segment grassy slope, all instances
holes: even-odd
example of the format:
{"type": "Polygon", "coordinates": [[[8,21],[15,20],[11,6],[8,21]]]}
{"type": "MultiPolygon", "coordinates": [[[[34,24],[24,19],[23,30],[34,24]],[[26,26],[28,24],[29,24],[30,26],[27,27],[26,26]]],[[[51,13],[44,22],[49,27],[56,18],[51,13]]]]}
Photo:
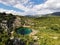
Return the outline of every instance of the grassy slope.
{"type": "Polygon", "coordinates": [[[29,25],[31,29],[34,29],[40,31],[35,35],[38,36],[39,39],[38,41],[40,43],[40,45],[60,45],[60,17],[57,16],[57,17],[39,17],[40,18],[22,17],[20,16],[20,18],[22,18],[25,21],[25,20],[29,20],[26,22],[26,24],[29,23],[29,25]],[[33,25],[31,25],[32,23],[33,25]],[[30,21],[29,21],[30,20],[30,21]]]}
{"type": "Polygon", "coordinates": [[[39,33],[38,31],[37,36],[41,39],[39,41],[43,42],[42,43],[42,45],[46,45],[44,44],[49,45],[60,45],[59,41],[60,43],[60,17],[38,17],[40,18],[35,18],[33,21],[35,25],[31,27],[35,29],[35,30],[39,30],[39,33]],[[45,41],[45,42],[44,43],[44,41],[45,41]]]}
{"type": "Polygon", "coordinates": [[[30,18],[26,17],[28,18],[25,17],[21,17],[24,19],[25,18],[25,20],[29,19],[30,21],[31,19],[31,22],[27,22],[27,23],[31,23],[32,24],[33,23],[35,25],[30,25],[31,27],[30,28],[40,31],[35,35],[38,36],[39,40],[37,41],[41,44],[39,45],[60,45],[60,17],[58,16],[52,16],[54,17],[51,16],[49,17],[44,17],[34,18],[30,18]]]}
{"type": "Polygon", "coordinates": [[[32,21],[27,23],[31,23],[32,24],[33,23],[35,25],[30,25],[31,27],[30,28],[40,31],[35,35],[39,37],[38,43],[39,41],[40,45],[60,45],[60,17],[58,16],[52,16],[54,17],[51,16],[49,17],[44,17],[34,18],[30,18],[26,17],[28,18],[25,17],[24,18],[22,16],[23,20],[25,18],[25,20],[28,19],[32,21]]]}

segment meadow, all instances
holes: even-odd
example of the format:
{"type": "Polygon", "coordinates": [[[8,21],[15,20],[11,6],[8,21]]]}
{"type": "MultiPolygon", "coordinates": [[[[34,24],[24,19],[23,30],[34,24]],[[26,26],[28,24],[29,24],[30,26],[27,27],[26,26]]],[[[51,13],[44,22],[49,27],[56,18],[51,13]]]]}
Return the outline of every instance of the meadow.
{"type": "MultiPolygon", "coordinates": [[[[37,18],[36,17],[34,18],[34,17],[26,17],[26,16],[25,17],[24,16],[18,16],[21,20],[19,23],[21,23],[22,25],[25,25],[27,27],[31,29],[39,32],[37,32],[35,35],[29,36],[29,35],[20,35],[20,34],[18,34],[15,32],[15,30],[13,30],[14,32],[13,34],[10,35],[10,37],[6,31],[1,31],[2,28],[0,27],[0,45],[6,45],[5,43],[7,42],[7,40],[13,35],[14,37],[17,37],[21,39],[23,39],[22,41],[26,43],[24,45],[60,45],[60,16],[38,17],[37,18]],[[38,37],[36,39],[34,39],[35,37],[38,37]],[[1,33],[1,32],[3,32],[1,33]],[[34,38],[33,38],[34,37],[34,38]]],[[[9,17],[6,17],[6,19],[9,19],[9,17]]],[[[10,45],[12,45],[11,43],[10,45]]],[[[2,18],[1,18],[2,19],[2,18]]],[[[0,22],[1,23],[1,22],[0,22]]],[[[3,29],[4,30],[4,29],[3,29]]],[[[11,29],[10,29],[11,30],[11,29]]]]}

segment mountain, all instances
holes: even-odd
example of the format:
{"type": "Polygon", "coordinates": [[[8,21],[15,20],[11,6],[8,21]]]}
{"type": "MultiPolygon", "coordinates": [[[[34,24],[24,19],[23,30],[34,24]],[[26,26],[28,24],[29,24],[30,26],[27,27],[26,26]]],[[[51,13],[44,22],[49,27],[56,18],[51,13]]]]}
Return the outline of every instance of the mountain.
{"type": "Polygon", "coordinates": [[[26,15],[26,17],[33,17],[31,18],[35,17],[33,18],[41,17],[41,15],[26,15]]]}
{"type": "Polygon", "coordinates": [[[26,15],[26,17],[36,17],[34,18],[43,17],[54,16],[60,16],[60,12],[55,12],[47,14],[43,15],[45,14],[41,14],[37,15],[39,14],[35,15],[26,15]]]}
{"type": "Polygon", "coordinates": [[[55,12],[50,15],[60,16],[60,12],[55,12]]]}
{"type": "Polygon", "coordinates": [[[49,17],[52,16],[50,17],[55,16],[60,16],[60,12],[53,12],[53,13],[42,15],[42,17],[49,17]]]}

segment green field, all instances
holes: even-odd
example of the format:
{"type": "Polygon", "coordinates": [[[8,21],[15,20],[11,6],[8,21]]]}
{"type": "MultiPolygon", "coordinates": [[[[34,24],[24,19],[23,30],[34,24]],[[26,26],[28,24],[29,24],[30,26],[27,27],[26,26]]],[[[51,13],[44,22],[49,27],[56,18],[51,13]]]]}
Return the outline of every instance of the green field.
{"type": "MultiPolygon", "coordinates": [[[[34,39],[32,35],[31,37],[28,35],[20,35],[15,32],[15,29],[14,32],[13,36],[16,37],[23,39],[23,41],[27,40],[26,43],[26,45],[31,45],[30,42],[34,45],[35,45],[36,42],[36,45],[37,45],[38,42],[38,45],[60,45],[60,17],[58,15],[57,17],[55,16],[51,17],[53,16],[49,17],[40,17],[36,18],[30,17],[26,17],[20,16],[19,19],[20,17],[22,21],[19,22],[22,22],[22,25],[25,24],[25,26],[31,26],[29,28],[33,30],[33,29],[37,31],[39,31],[33,36],[38,36],[37,37],[36,39],[38,40],[35,40],[34,39]],[[37,39],[37,38],[38,38],[39,39],[37,39]]],[[[6,42],[8,38],[12,37],[8,35],[7,32],[3,31],[3,33],[0,33],[0,45],[5,45],[6,42]]],[[[12,34],[11,33],[11,35],[12,35],[12,34]]]]}

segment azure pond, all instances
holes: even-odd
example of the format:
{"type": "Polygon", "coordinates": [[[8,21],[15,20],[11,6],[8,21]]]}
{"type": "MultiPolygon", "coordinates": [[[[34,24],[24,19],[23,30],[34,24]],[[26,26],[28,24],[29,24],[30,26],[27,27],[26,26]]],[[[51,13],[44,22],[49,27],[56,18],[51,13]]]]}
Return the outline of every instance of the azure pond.
{"type": "Polygon", "coordinates": [[[24,35],[29,34],[33,31],[29,28],[25,27],[20,27],[16,29],[16,33],[19,34],[24,35]]]}

